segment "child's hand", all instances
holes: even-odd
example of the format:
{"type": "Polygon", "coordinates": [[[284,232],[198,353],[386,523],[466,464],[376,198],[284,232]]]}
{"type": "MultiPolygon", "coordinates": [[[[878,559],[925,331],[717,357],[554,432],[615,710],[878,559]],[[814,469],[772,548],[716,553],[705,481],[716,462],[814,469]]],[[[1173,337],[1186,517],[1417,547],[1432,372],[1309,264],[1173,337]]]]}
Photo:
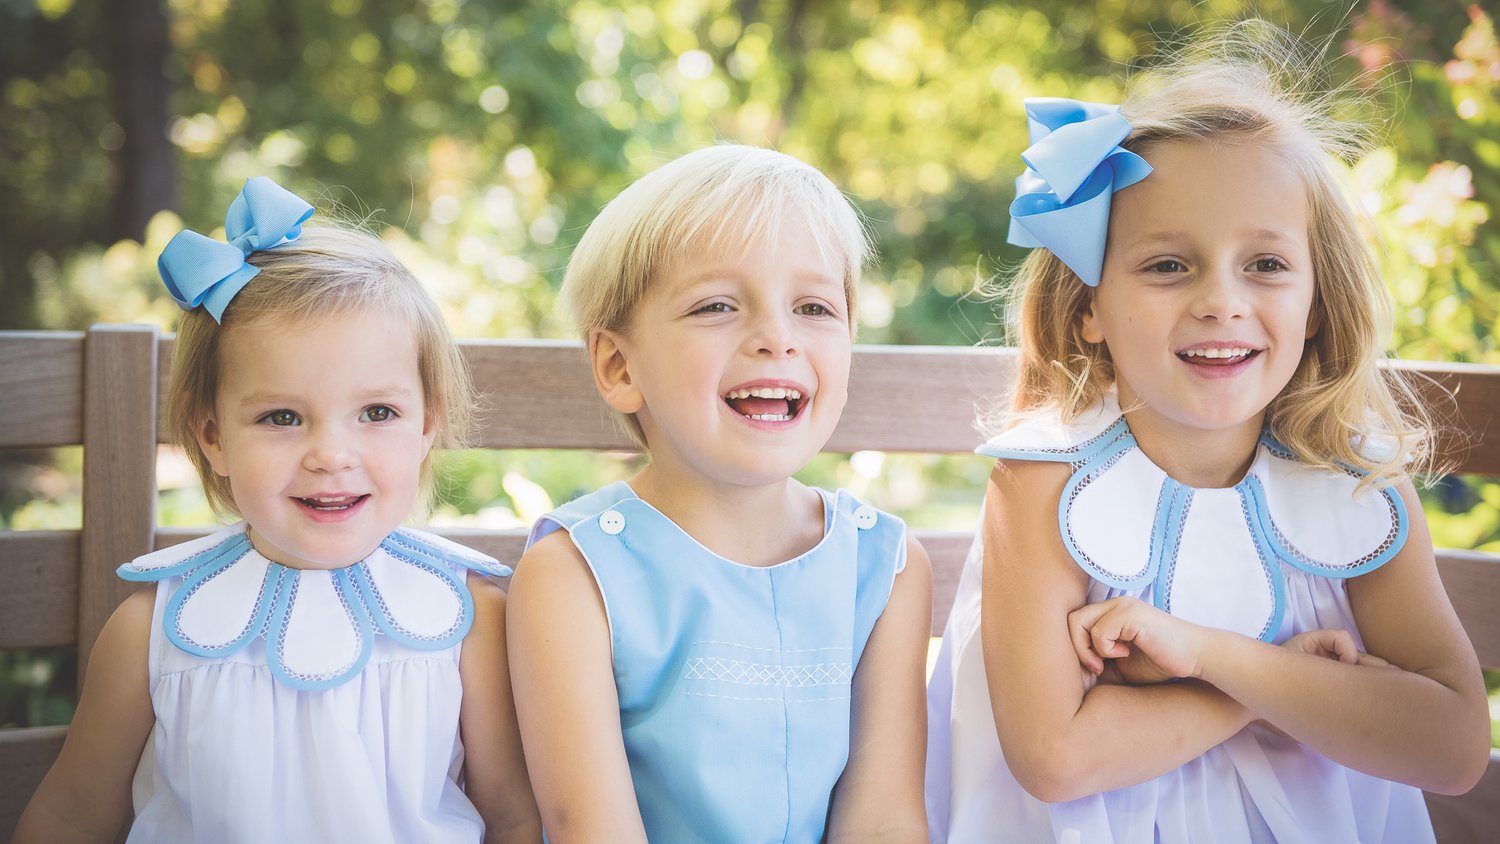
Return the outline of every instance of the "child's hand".
{"type": "Polygon", "coordinates": [[[1342,629],[1319,629],[1304,632],[1294,636],[1282,643],[1282,647],[1332,659],[1336,661],[1363,666],[1389,667],[1390,663],[1375,655],[1359,651],[1351,633],[1342,629]]]}
{"type": "Polygon", "coordinates": [[[1194,647],[1196,626],[1176,618],[1150,605],[1131,597],[1120,597],[1083,607],[1070,613],[1068,619],[1070,637],[1081,665],[1104,682],[1116,681],[1131,684],[1149,684],[1194,675],[1197,671],[1197,653],[1194,647]]]}

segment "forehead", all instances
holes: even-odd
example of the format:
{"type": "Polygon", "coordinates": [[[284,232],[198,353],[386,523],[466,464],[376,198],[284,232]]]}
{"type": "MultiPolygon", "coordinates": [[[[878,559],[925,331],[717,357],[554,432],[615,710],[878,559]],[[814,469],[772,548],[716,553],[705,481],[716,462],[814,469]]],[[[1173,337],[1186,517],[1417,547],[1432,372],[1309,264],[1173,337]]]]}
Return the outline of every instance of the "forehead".
{"type": "Polygon", "coordinates": [[[397,314],[382,308],[357,308],[344,311],[292,316],[264,317],[224,327],[219,342],[219,379],[262,382],[293,378],[306,382],[393,379],[418,372],[418,341],[415,327],[397,314]]]}
{"type": "Polygon", "coordinates": [[[647,296],[671,292],[715,278],[753,281],[774,274],[845,289],[849,279],[847,249],[834,231],[809,219],[801,209],[789,207],[774,217],[751,221],[732,220],[716,226],[706,226],[695,236],[668,252],[653,275],[647,296]]]}
{"type": "Polygon", "coordinates": [[[1306,238],[1308,214],[1307,189],[1294,165],[1273,147],[1237,141],[1172,141],[1156,145],[1142,153],[1153,169],[1150,176],[1113,196],[1110,224],[1110,238],[1155,237],[1176,232],[1223,234],[1258,231],[1277,231],[1306,238]]]}

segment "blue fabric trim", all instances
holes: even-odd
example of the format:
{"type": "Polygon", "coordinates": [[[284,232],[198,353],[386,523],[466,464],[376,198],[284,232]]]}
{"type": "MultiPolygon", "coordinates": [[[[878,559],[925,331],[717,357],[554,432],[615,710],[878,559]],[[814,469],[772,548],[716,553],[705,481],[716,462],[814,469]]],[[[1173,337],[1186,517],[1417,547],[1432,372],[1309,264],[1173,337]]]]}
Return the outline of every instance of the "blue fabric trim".
{"type": "Polygon", "coordinates": [[[484,574],[502,577],[513,576],[513,568],[502,563],[461,555],[425,542],[412,532],[398,529],[382,541],[382,545],[390,552],[392,544],[398,544],[417,554],[426,556],[431,560],[440,560],[454,566],[477,571],[484,574]]]}
{"type": "Polygon", "coordinates": [[[1267,529],[1271,523],[1263,489],[1255,475],[1247,473],[1246,478],[1236,488],[1246,514],[1254,516],[1248,526],[1272,592],[1273,611],[1259,637],[1263,641],[1272,642],[1280,629],[1286,613],[1286,596],[1285,581],[1279,565],[1272,565],[1272,561],[1284,559],[1275,549],[1267,529]]]}
{"type": "Polygon", "coordinates": [[[1164,474],[1159,500],[1167,501],[1165,509],[1158,505],[1158,517],[1153,529],[1153,541],[1151,565],[1156,574],[1152,600],[1157,608],[1170,612],[1170,589],[1174,578],[1182,533],[1189,512],[1194,490],[1164,474]]]}
{"type": "Polygon", "coordinates": [[[983,444],[976,449],[977,454],[1002,459],[1011,459],[1046,462],[1067,462],[1075,465],[1091,461],[1100,453],[1106,450],[1122,437],[1131,437],[1126,419],[1122,416],[1101,433],[1080,444],[1057,449],[1025,448],[1007,448],[983,444]]]}
{"type": "Polygon", "coordinates": [[[1393,510],[1396,518],[1396,531],[1389,546],[1366,562],[1354,567],[1339,568],[1316,565],[1302,559],[1298,553],[1281,540],[1264,502],[1264,492],[1259,480],[1248,474],[1244,485],[1253,485],[1257,506],[1257,518],[1266,540],[1276,557],[1288,565],[1311,574],[1338,579],[1346,579],[1375,570],[1393,558],[1404,546],[1409,530],[1409,516],[1403,501],[1393,488],[1388,487],[1379,490],[1393,510]]]}
{"type": "Polygon", "coordinates": [[[1077,469],[1066,484],[1058,503],[1058,522],[1061,538],[1070,555],[1092,578],[1115,588],[1124,589],[1138,588],[1151,580],[1155,573],[1152,557],[1149,551],[1146,565],[1140,574],[1125,581],[1113,576],[1094,564],[1075,544],[1068,529],[1071,508],[1076,497],[1075,493],[1112,468],[1117,459],[1136,446],[1135,440],[1127,432],[1108,441],[1105,449],[1089,449],[1093,454],[1086,463],[1077,469]]]}
{"type": "Polygon", "coordinates": [[[450,588],[461,603],[461,613],[447,631],[436,637],[421,637],[400,626],[390,612],[385,600],[376,587],[366,565],[350,566],[345,572],[362,599],[364,610],[380,631],[398,643],[414,649],[428,651],[445,649],[459,643],[471,628],[474,617],[474,606],[472,596],[464,583],[458,579],[442,564],[410,557],[388,540],[382,542],[382,547],[393,560],[417,567],[432,574],[450,588]]]}
{"type": "Polygon", "coordinates": [[[134,568],[134,562],[122,564],[116,570],[116,574],[122,579],[134,582],[153,582],[189,573],[201,566],[214,566],[222,561],[225,555],[231,555],[236,559],[251,548],[247,533],[241,532],[227,538],[221,542],[193,554],[183,560],[171,565],[144,570],[134,568]]]}
{"type": "Polygon", "coordinates": [[[350,599],[350,589],[347,571],[342,569],[333,571],[332,585],[346,612],[346,617],[357,634],[360,642],[359,652],[349,665],[335,674],[320,676],[295,673],[286,667],[284,660],[285,637],[291,608],[294,603],[299,583],[294,571],[273,563],[273,567],[285,569],[288,589],[280,590],[271,619],[271,628],[268,632],[266,655],[271,674],[279,681],[292,688],[309,691],[328,689],[342,684],[363,670],[373,651],[373,632],[368,612],[361,612],[350,599]]]}
{"type": "Polygon", "coordinates": [[[263,578],[254,613],[236,638],[222,646],[214,647],[202,645],[187,638],[180,629],[179,620],[184,605],[203,584],[227,570],[244,558],[252,550],[247,537],[240,553],[234,556],[217,554],[213,564],[201,566],[188,575],[170,596],[164,611],[164,632],[170,642],[185,652],[203,657],[219,657],[235,653],[259,635],[265,623],[269,607],[275,596],[279,578],[274,573],[275,563],[269,566],[263,578]]]}

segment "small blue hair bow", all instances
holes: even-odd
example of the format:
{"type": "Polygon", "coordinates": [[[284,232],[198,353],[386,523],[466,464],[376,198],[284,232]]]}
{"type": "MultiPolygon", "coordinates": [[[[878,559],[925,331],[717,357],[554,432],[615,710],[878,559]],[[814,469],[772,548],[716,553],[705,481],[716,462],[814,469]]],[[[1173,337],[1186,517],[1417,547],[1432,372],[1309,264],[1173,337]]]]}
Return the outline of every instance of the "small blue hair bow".
{"type": "Polygon", "coordinates": [[[1142,180],[1152,169],[1139,155],[1118,146],[1133,128],[1115,106],[1060,98],[1029,98],[1025,101],[1031,145],[1021,156],[1029,168],[1016,180],[1017,194],[1010,207],[1011,223],[1007,239],[1012,245],[1048,248],[1090,287],[1100,284],[1112,193],[1142,180]]]}
{"type": "Polygon", "coordinates": [[[217,241],[190,230],[183,230],[173,237],[159,258],[158,268],[167,289],[185,311],[202,305],[220,324],[225,309],[233,298],[260,270],[245,261],[252,252],[272,248],[295,240],[300,236],[302,223],[315,213],[312,206],[265,176],[249,179],[229,207],[225,220],[227,243],[217,241]]]}

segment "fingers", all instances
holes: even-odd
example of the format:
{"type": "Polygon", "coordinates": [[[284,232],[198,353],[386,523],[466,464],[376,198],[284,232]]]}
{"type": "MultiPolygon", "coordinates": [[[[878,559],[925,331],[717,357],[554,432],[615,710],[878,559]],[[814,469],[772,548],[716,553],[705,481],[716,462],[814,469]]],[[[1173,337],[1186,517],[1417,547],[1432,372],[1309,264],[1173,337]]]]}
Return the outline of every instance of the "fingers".
{"type": "Polygon", "coordinates": [[[1067,620],[1068,634],[1081,666],[1093,675],[1098,675],[1104,668],[1103,658],[1094,650],[1090,631],[1102,611],[1098,604],[1085,606],[1070,613],[1067,620]]]}

